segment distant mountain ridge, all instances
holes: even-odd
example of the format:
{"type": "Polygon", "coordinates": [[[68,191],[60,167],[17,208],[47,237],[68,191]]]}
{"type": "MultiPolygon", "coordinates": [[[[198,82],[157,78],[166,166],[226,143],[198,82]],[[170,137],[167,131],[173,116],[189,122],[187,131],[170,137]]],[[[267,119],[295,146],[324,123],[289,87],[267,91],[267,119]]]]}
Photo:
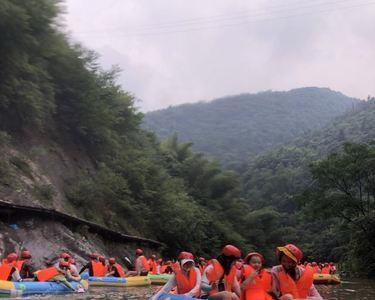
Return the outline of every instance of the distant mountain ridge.
{"type": "Polygon", "coordinates": [[[181,141],[190,141],[194,143],[194,149],[224,162],[227,166],[245,161],[249,158],[290,141],[301,135],[313,130],[321,128],[338,116],[355,107],[361,100],[348,97],[339,92],[333,91],[327,88],[306,87],[283,92],[266,91],[255,94],[243,94],[221,98],[208,102],[181,105],[148,113],[144,117],[144,127],[156,133],[159,138],[164,139],[173,134],[177,133],[181,141]]]}

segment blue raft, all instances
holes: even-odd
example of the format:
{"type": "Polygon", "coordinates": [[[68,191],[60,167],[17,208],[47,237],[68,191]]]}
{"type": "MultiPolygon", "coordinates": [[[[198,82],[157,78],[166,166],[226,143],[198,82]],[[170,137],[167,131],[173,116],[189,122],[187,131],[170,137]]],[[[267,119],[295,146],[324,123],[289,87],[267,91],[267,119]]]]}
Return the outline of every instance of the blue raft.
{"type": "MultiPolygon", "coordinates": [[[[52,282],[13,282],[0,280],[0,296],[5,295],[15,297],[21,296],[25,296],[39,294],[55,294],[72,293],[73,291],[61,283],[52,282]]],[[[80,282],[70,282],[72,286],[76,289],[80,287],[87,291],[88,287],[88,283],[85,279],[80,282]]]]}

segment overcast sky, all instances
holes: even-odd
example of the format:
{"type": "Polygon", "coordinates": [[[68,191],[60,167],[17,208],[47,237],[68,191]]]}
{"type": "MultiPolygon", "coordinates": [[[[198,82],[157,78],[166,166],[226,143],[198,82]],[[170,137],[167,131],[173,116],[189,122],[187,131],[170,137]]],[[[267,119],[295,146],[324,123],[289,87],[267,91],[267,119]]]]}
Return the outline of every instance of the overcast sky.
{"type": "Polygon", "coordinates": [[[211,99],[227,95],[268,90],[285,90],[306,86],[330,87],[350,96],[365,98],[369,95],[375,95],[375,0],[92,0],[67,0],[65,4],[65,26],[72,39],[100,53],[103,66],[119,65],[123,71],[119,80],[124,89],[131,92],[140,100],[136,105],[143,111],[149,111],[183,103],[211,99]]]}

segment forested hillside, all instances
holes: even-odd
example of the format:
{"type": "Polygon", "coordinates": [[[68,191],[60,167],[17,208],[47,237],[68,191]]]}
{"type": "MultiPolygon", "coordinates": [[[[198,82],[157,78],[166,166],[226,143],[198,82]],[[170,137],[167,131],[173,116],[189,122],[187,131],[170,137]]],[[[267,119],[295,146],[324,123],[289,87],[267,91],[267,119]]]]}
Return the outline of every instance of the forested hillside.
{"type": "MultiPolygon", "coordinates": [[[[338,198],[332,202],[318,203],[324,197],[316,195],[319,189],[316,185],[324,174],[329,172],[328,163],[337,160],[336,156],[326,158],[329,154],[346,152],[341,155],[348,161],[344,164],[335,166],[336,170],[330,180],[341,180],[352,189],[351,195],[355,198],[358,193],[356,187],[349,186],[352,178],[340,179],[341,176],[353,173],[354,181],[363,181],[362,193],[368,194],[370,204],[368,217],[373,215],[375,209],[371,186],[374,187],[371,177],[375,175],[375,169],[370,163],[373,159],[374,147],[364,150],[360,146],[349,145],[344,148],[345,143],[350,142],[369,144],[375,139],[375,100],[370,100],[343,116],[338,118],[331,124],[319,131],[308,134],[289,144],[259,156],[250,162],[244,175],[244,197],[248,200],[252,210],[250,214],[254,219],[254,224],[259,216],[268,221],[254,232],[248,238],[265,248],[272,245],[269,249],[271,255],[273,247],[278,243],[281,236],[297,242],[303,245],[307,255],[314,259],[329,259],[339,261],[351,261],[350,268],[358,271],[364,267],[364,258],[358,256],[357,245],[361,244],[364,249],[373,254],[375,250],[364,243],[373,239],[371,230],[367,236],[353,237],[357,231],[348,220],[338,217],[337,212],[341,213],[349,209],[344,205],[332,211],[329,204],[340,203],[338,198]],[[363,173],[369,174],[370,179],[360,179],[363,173]],[[349,163],[350,157],[354,162],[349,163]],[[370,180],[366,187],[366,181],[370,180]]],[[[352,198],[346,205],[350,207],[357,205],[352,198]]],[[[375,270],[373,265],[367,263],[367,270],[375,270]]]]}
{"type": "Polygon", "coordinates": [[[182,141],[193,142],[194,149],[220,160],[227,166],[237,166],[255,155],[290,141],[302,134],[323,127],[335,117],[354,107],[359,100],[347,97],[340,93],[324,88],[301,88],[285,92],[264,92],[256,94],[245,94],[221,98],[206,103],[186,104],[148,113],[145,117],[145,128],[154,131],[162,140],[176,133],[182,141]]]}

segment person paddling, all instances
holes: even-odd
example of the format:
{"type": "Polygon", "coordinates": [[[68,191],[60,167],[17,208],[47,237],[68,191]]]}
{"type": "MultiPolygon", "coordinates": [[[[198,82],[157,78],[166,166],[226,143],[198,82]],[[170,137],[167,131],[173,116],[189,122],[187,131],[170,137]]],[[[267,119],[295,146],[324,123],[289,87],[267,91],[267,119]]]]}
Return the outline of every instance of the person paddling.
{"type": "Polygon", "coordinates": [[[194,257],[192,253],[183,251],[179,254],[178,258],[179,262],[173,265],[174,273],[167,283],[159,291],[159,292],[152,297],[152,300],[157,300],[160,295],[164,293],[168,293],[177,286],[177,294],[182,295],[189,297],[195,298],[199,298],[200,292],[201,278],[201,274],[199,269],[195,267],[194,257]]]}
{"type": "Polygon", "coordinates": [[[202,294],[201,298],[205,299],[230,300],[238,300],[240,296],[240,286],[236,277],[236,270],[234,263],[237,259],[241,258],[241,251],[236,247],[232,245],[227,245],[222,249],[222,253],[217,258],[210,261],[202,276],[202,285],[201,283],[202,294]]]}
{"type": "Polygon", "coordinates": [[[302,299],[309,298],[307,299],[321,300],[323,299],[313,284],[313,277],[314,271],[312,267],[303,268],[298,266],[298,264],[303,257],[303,253],[299,248],[292,244],[288,244],[281,247],[277,247],[277,257],[280,263],[280,265],[273,267],[271,271],[272,277],[272,292],[283,300],[302,299]]]}
{"type": "Polygon", "coordinates": [[[243,268],[243,281],[241,285],[241,289],[243,292],[243,300],[273,300],[269,293],[271,290],[272,276],[267,270],[263,268],[264,258],[260,253],[254,252],[249,252],[245,258],[244,262],[245,264],[243,268]]]}
{"type": "Polygon", "coordinates": [[[95,276],[100,277],[104,276],[104,273],[102,269],[102,264],[99,260],[99,254],[95,253],[91,253],[93,254],[90,254],[90,260],[86,265],[82,267],[79,273],[80,274],[82,274],[87,268],[89,272],[89,276],[95,276]]]}
{"type": "Polygon", "coordinates": [[[18,255],[14,252],[7,255],[6,259],[5,259],[0,267],[0,280],[13,281],[22,281],[22,279],[19,272],[17,268],[18,255]]]}

